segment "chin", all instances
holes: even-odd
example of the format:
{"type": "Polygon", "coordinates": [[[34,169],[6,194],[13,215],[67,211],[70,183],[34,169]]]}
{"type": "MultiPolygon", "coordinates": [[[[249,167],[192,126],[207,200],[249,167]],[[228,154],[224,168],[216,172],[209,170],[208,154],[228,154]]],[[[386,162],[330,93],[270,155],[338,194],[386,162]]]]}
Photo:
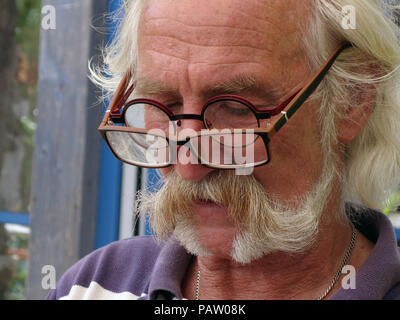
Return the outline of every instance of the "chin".
{"type": "Polygon", "coordinates": [[[201,257],[201,256],[219,258],[224,260],[228,259],[240,264],[247,264],[264,256],[272,251],[270,247],[265,243],[261,243],[249,234],[247,233],[237,233],[233,235],[228,235],[223,239],[210,236],[198,236],[198,231],[196,227],[189,222],[182,222],[177,225],[174,232],[174,236],[185,249],[190,253],[196,256],[201,257]]]}

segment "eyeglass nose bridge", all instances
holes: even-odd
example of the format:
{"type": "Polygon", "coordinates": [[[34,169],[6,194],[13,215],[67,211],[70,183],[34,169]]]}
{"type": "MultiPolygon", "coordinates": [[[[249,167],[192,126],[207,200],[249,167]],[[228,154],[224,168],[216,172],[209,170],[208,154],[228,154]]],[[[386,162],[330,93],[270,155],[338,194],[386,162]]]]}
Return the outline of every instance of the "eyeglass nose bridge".
{"type": "MultiPolygon", "coordinates": [[[[189,144],[190,146],[190,139],[193,138],[189,136],[181,140],[176,140],[168,139],[168,143],[170,152],[170,162],[173,163],[178,163],[178,155],[180,147],[189,144]]],[[[189,146],[189,152],[191,152],[191,148],[189,146]]]]}
{"type": "Polygon", "coordinates": [[[188,119],[194,120],[198,120],[203,122],[203,118],[202,115],[194,114],[182,114],[180,115],[174,115],[170,117],[171,121],[177,121],[177,126],[179,126],[180,127],[182,123],[181,124],[181,120],[190,120],[188,119]]]}
{"type": "Polygon", "coordinates": [[[169,140],[169,144],[171,147],[175,147],[182,146],[188,143],[189,143],[189,142],[192,137],[187,137],[181,140],[169,140]]]}

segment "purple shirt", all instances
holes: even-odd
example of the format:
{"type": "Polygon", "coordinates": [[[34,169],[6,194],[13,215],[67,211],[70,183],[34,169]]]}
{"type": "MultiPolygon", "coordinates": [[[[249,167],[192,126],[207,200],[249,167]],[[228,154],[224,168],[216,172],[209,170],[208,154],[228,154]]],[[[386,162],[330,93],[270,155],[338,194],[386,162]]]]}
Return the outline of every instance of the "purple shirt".
{"type": "MultiPolygon", "coordinates": [[[[79,261],[68,270],[57,283],[56,289],[50,291],[47,299],[134,299],[143,300],[165,298],[171,298],[182,299],[181,283],[192,256],[174,240],[170,239],[165,243],[158,245],[155,237],[149,236],[140,236],[115,242],[91,253],[79,261]]],[[[393,227],[389,219],[383,214],[373,211],[364,211],[362,215],[358,215],[357,220],[353,222],[359,231],[375,244],[370,255],[360,269],[356,271],[356,289],[339,289],[330,299],[345,300],[355,299],[360,300],[378,300],[383,299],[400,300],[400,252],[393,227]]]]}

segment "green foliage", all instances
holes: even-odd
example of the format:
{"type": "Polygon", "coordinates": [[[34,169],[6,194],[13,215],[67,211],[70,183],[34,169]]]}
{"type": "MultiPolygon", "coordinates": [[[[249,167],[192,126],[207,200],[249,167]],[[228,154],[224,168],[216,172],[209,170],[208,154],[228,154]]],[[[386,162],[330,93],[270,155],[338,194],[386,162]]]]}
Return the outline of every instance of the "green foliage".
{"type": "MultiPolygon", "coordinates": [[[[5,297],[8,300],[22,300],[26,299],[25,292],[25,286],[27,275],[27,261],[19,258],[15,258],[14,261],[16,268],[13,276],[10,280],[8,284],[8,291],[6,292],[5,297]]],[[[28,235],[12,234],[7,244],[9,249],[28,249],[28,235]]]]}
{"type": "Polygon", "coordinates": [[[398,192],[393,194],[388,201],[385,208],[381,211],[386,214],[390,214],[396,212],[398,208],[400,201],[400,191],[398,192]]]}
{"type": "MultiPolygon", "coordinates": [[[[34,112],[36,105],[37,69],[38,63],[42,0],[9,0],[15,1],[17,9],[17,21],[15,31],[15,35],[18,51],[18,62],[17,83],[19,98],[29,102],[29,110],[27,114],[20,116],[18,125],[22,128],[20,137],[26,150],[23,168],[19,177],[23,181],[22,186],[29,191],[31,175],[33,142],[33,137],[36,127],[34,112]]],[[[8,289],[5,299],[18,300],[25,299],[25,283],[27,275],[27,261],[23,258],[16,256],[12,256],[15,264],[14,273],[8,284],[8,289]]],[[[12,234],[7,244],[9,249],[20,249],[27,250],[29,237],[25,235],[12,234]]]]}
{"type": "Polygon", "coordinates": [[[25,288],[25,284],[27,276],[27,265],[26,261],[20,260],[18,261],[17,262],[17,271],[15,275],[11,279],[9,283],[9,288],[6,294],[5,298],[8,300],[24,300],[26,299],[25,288]]]}
{"type": "Polygon", "coordinates": [[[17,25],[15,30],[17,42],[21,49],[28,57],[30,61],[36,61],[38,56],[38,48],[40,31],[41,11],[41,0],[15,0],[16,2],[18,13],[17,25]]]}
{"type": "MultiPolygon", "coordinates": [[[[20,138],[24,146],[25,152],[24,164],[21,170],[20,176],[21,194],[24,199],[29,199],[32,169],[32,160],[34,144],[34,133],[36,129],[36,118],[35,114],[37,95],[38,62],[41,19],[41,12],[42,0],[15,0],[17,8],[17,22],[15,31],[19,60],[17,77],[18,83],[18,91],[21,98],[29,103],[29,108],[27,113],[22,114],[18,121],[21,131],[20,138]]],[[[25,207],[29,203],[24,203],[25,207]]]]}

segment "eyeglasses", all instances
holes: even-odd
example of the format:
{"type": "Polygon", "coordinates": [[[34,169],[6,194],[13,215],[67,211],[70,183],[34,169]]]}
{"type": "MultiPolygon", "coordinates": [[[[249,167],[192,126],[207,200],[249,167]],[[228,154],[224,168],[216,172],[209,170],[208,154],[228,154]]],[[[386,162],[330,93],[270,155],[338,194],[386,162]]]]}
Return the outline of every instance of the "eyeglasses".
{"type": "Polygon", "coordinates": [[[234,95],[220,95],[208,100],[202,109],[201,114],[180,114],[179,106],[167,106],[152,99],[140,99],[128,100],[134,89],[131,72],[127,71],[122,79],[98,129],[114,154],[118,159],[126,163],[147,168],[160,168],[167,167],[179,161],[184,162],[198,163],[211,168],[228,169],[255,167],[267,164],[271,159],[268,146],[273,136],[282,128],[305,101],[316,89],[342,51],[352,45],[344,42],[332,54],[321,68],[308,82],[302,89],[296,92],[275,107],[257,107],[245,98],[234,95]],[[191,119],[201,121],[204,129],[197,131],[182,129],[182,121],[191,119]]]}

